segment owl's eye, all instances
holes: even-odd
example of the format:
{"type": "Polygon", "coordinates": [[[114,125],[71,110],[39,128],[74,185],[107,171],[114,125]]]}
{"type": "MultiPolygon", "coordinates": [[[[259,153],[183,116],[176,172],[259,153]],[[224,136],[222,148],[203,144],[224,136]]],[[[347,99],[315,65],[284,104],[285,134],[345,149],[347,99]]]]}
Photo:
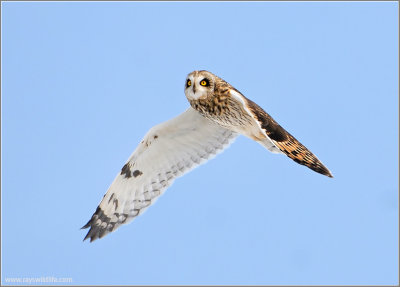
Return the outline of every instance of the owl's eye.
{"type": "Polygon", "coordinates": [[[209,86],[209,81],[207,79],[203,79],[200,83],[201,86],[209,86]]]}
{"type": "Polygon", "coordinates": [[[191,80],[188,79],[186,84],[187,86],[188,87],[192,85],[191,80]]]}

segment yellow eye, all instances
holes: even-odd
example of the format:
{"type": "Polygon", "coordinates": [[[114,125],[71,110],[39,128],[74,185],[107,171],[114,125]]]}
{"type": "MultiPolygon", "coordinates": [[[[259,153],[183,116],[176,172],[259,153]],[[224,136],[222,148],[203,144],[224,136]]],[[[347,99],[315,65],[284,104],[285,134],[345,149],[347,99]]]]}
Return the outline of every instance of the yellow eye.
{"type": "Polygon", "coordinates": [[[192,82],[191,84],[191,80],[187,80],[187,85],[188,87],[191,86],[192,82]]]}
{"type": "Polygon", "coordinates": [[[206,80],[202,80],[200,83],[200,85],[205,86],[207,85],[207,81],[206,80]]]}

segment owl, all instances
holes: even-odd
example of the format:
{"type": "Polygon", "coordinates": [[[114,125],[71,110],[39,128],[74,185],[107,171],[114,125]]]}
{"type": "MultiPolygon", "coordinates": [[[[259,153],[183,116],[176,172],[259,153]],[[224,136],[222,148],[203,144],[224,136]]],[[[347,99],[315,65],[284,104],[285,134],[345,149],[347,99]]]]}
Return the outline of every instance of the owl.
{"type": "Polygon", "coordinates": [[[186,78],[184,92],[191,106],[186,111],[176,117],[151,128],[124,165],[112,183],[89,221],[82,228],[90,228],[84,240],[90,238],[91,242],[117,229],[120,225],[128,223],[147,209],[173,182],[177,178],[209,160],[229,146],[238,135],[243,135],[257,142],[273,153],[284,154],[296,162],[328,177],[332,177],[331,172],[320,162],[316,156],[276,122],[273,118],[254,102],[247,98],[227,82],[208,71],[192,71],[186,78]]]}

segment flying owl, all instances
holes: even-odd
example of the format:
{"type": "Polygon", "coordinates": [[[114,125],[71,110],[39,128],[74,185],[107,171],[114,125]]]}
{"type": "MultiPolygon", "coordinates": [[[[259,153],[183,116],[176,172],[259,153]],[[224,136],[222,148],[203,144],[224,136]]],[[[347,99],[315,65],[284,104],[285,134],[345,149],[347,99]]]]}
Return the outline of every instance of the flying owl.
{"type": "Polygon", "coordinates": [[[147,209],[173,182],[177,178],[210,159],[230,145],[237,136],[241,134],[254,140],[272,152],[284,154],[296,162],[328,177],[332,177],[331,172],[319,161],[317,157],[283,128],[268,114],[255,103],[247,98],[227,82],[210,72],[204,70],[191,72],[185,80],[185,94],[191,106],[185,112],[170,120],[162,123],[150,129],[118,174],[104,196],[92,217],[82,228],[90,228],[84,240],[90,238],[91,242],[117,229],[120,225],[128,223],[147,209]]]}

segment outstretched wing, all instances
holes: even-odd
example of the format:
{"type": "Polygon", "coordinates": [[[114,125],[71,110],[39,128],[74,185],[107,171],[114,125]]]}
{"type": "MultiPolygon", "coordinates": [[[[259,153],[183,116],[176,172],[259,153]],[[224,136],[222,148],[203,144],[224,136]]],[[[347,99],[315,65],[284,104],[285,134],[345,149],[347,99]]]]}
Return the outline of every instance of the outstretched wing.
{"type": "Polygon", "coordinates": [[[149,130],[142,142],[138,146],[111,185],[91,218],[83,228],[90,228],[84,240],[90,238],[91,242],[102,237],[118,228],[122,224],[126,224],[140,214],[158,198],[168,186],[172,184],[175,179],[215,156],[236,139],[237,134],[215,124],[202,116],[191,107],[182,114],[149,130]]]}
{"type": "Polygon", "coordinates": [[[281,152],[285,154],[294,161],[328,177],[333,177],[331,173],[314,154],[303,145],[294,137],[283,128],[267,113],[259,106],[255,103],[241,94],[241,93],[235,90],[231,90],[231,95],[242,104],[244,110],[251,115],[260,129],[267,138],[259,142],[266,147],[272,152],[281,152]]]}

